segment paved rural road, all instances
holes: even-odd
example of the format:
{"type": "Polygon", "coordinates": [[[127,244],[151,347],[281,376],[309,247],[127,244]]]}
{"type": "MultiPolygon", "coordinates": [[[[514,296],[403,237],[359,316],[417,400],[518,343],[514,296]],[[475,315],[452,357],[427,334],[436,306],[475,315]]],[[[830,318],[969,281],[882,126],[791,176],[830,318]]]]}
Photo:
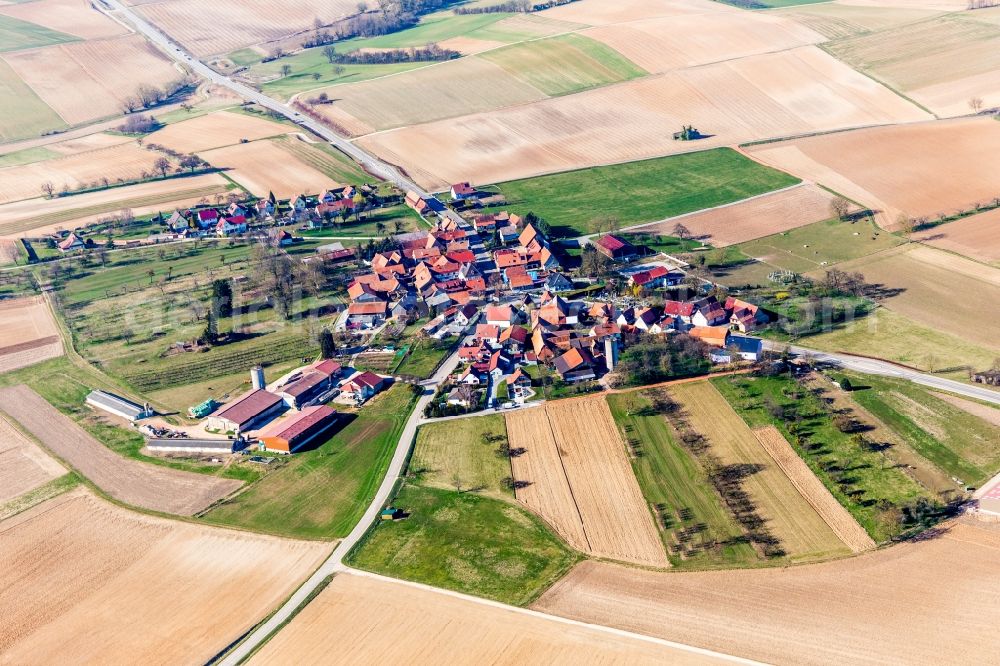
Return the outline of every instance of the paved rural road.
{"type": "Polygon", "coordinates": [[[295,612],[328,576],[347,570],[342,560],[368,531],[389,499],[395,485],[401,474],[425,408],[432,399],[434,389],[453,373],[459,362],[459,355],[457,349],[443,364],[432,378],[421,383],[427,392],[420,397],[401,433],[396,449],[385,476],[374,498],[364,514],[349,535],[342,540],[323,564],[285,603],[274,615],[256,629],[219,663],[223,666],[235,666],[247,657],[284,623],[290,619],[295,612]]]}
{"type": "Polygon", "coordinates": [[[205,79],[230,89],[245,99],[280,114],[324,139],[359,163],[364,169],[375,176],[393,183],[404,191],[414,191],[427,200],[436,208],[438,213],[461,223],[461,218],[445,206],[434,206],[434,202],[440,203],[433,194],[423,189],[394,166],[383,161],[376,156],[364,150],[317,121],[299,112],[293,108],[213,70],[188,52],[166,34],[137,14],[133,9],[119,0],[99,0],[94,4],[98,9],[115,19],[109,8],[128,21],[148,39],[157,45],[168,55],[205,79]]]}
{"type": "MultiPolygon", "coordinates": [[[[810,356],[818,360],[862,373],[898,378],[935,389],[949,392],[968,398],[1000,405],[1000,393],[991,389],[967,384],[906,368],[889,362],[846,354],[822,352],[797,346],[786,346],[796,356],[810,356]]],[[[786,345],[764,340],[765,348],[775,351],[785,349],[786,345]]]]}

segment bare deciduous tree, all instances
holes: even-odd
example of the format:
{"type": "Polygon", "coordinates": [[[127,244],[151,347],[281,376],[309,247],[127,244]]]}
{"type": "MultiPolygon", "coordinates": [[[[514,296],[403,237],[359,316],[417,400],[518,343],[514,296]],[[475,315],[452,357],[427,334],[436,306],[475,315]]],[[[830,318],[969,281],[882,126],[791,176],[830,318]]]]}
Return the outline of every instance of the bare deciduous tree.
{"type": "Polygon", "coordinates": [[[982,98],[978,96],[972,96],[968,101],[968,105],[972,112],[976,114],[980,112],[982,108],[984,103],[982,98]]]}
{"type": "Polygon", "coordinates": [[[845,220],[849,213],[851,205],[849,200],[842,196],[838,196],[831,200],[830,205],[831,212],[840,220],[845,220]]]}

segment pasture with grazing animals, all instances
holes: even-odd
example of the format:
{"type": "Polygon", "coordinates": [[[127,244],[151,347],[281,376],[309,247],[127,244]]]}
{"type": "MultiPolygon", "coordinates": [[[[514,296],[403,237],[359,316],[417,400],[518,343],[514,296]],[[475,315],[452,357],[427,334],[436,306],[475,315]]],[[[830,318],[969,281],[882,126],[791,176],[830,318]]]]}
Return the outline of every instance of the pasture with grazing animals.
{"type": "Polygon", "coordinates": [[[657,567],[670,566],[664,546],[630,464],[624,443],[604,397],[599,396],[546,403],[543,408],[509,414],[506,420],[511,449],[524,449],[524,454],[512,457],[514,480],[530,484],[515,491],[517,499],[540,515],[577,549],[593,555],[657,567]]]}
{"type": "Polygon", "coordinates": [[[266,616],[306,578],[329,552],[326,544],[291,541],[168,520],[130,512],[80,489],[63,495],[0,523],[0,558],[6,565],[0,572],[0,607],[5,619],[0,629],[0,660],[15,663],[65,663],[74,661],[96,663],[206,662],[266,616]],[[156,630],[122,631],[124,625],[156,630]]]}

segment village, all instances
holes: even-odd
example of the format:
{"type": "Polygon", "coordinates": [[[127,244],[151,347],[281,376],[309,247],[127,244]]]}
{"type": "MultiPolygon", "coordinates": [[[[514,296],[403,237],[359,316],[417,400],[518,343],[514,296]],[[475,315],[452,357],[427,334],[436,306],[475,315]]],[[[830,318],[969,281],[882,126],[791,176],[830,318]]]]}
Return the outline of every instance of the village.
{"type": "MultiPolygon", "coordinates": [[[[681,260],[635,247],[624,235],[606,234],[592,238],[588,250],[600,254],[621,286],[613,293],[579,270],[570,270],[559,263],[565,249],[541,232],[544,222],[532,215],[521,216],[497,208],[498,201],[467,183],[455,183],[449,191],[453,214],[442,214],[418,194],[386,191],[370,185],[344,186],[287,200],[263,199],[204,204],[155,218],[167,230],[142,241],[156,244],[216,236],[266,244],[279,251],[302,240],[294,231],[347,223],[350,217],[402,202],[424,220],[426,229],[392,234],[363,248],[328,242],[299,258],[302,263],[347,270],[345,303],[327,336],[340,340],[340,352],[324,348],[322,357],[268,382],[263,366],[250,367],[251,391],[223,400],[211,398],[188,409],[186,423],[164,421],[146,407],[98,390],[88,397],[88,405],[139,425],[151,454],[190,456],[261,452],[291,454],[322,442],[349,421],[342,410],[353,412],[397,381],[407,381],[421,387],[421,380],[367,369],[365,361],[396,354],[386,335],[406,330],[444,350],[434,370],[454,355],[456,370],[430,389],[435,396],[423,413],[426,419],[487,410],[509,410],[550,398],[639,382],[619,370],[622,355],[639,342],[683,337],[699,361],[688,374],[704,374],[711,367],[756,363],[764,354],[763,341],[750,335],[772,318],[763,308],[731,296],[717,298],[713,283],[690,279],[681,260]]],[[[59,241],[59,250],[77,254],[93,247],[72,232],[59,241]]]]}

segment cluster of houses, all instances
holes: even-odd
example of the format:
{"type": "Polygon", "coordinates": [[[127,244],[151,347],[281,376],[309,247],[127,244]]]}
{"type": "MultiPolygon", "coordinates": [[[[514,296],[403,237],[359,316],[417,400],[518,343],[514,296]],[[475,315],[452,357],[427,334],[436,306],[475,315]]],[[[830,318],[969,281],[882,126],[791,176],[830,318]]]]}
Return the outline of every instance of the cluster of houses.
{"type": "Polygon", "coordinates": [[[560,266],[549,246],[549,241],[532,226],[514,215],[501,213],[489,216],[489,222],[478,218],[464,227],[449,219],[439,219],[431,230],[395,235],[395,249],[375,254],[371,259],[369,272],[355,276],[348,286],[349,306],[338,328],[354,332],[369,332],[391,319],[406,321],[426,316],[432,319],[424,328],[425,334],[440,337],[454,324],[464,328],[471,323],[466,306],[482,304],[491,293],[528,291],[556,284],[572,287],[572,282],[553,271],[560,266]],[[487,230],[492,225],[503,224],[516,230],[509,243],[486,249],[479,230],[487,230]]]}
{"type": "MultiPolygon", "coordinates": [[[[548,291],[537,296],[527,295],[510,304],[487,307],[472,339],[458,350],[463,369],[456,379],[457,385],[479,387],[503,383],[513,392],[530,389],[532,379],[525,370],[542,362],[565,382],[570,383],[597,379],[616,367],[624,335],[684,333],[702,341],[712,349],[710,356],[715,363],[728,363],[740,360],[758,361],[763,353],[762,341],[742,334],[768,322],[768,314],[755,305],[731,297],[721,302],[710,296],[690,301],[668,301],[664,306],[620,309],[608,301],[569,301],[548,291]]],[[[469,402],[467,392],[454,398],[469,402]]]]}

